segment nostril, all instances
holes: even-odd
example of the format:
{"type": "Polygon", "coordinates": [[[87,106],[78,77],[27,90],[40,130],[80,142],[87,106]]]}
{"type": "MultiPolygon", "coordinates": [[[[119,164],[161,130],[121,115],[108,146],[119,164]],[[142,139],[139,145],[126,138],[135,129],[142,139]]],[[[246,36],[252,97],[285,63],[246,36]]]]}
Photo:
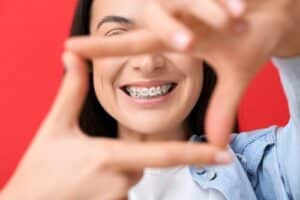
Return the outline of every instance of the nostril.
{"type": "Polygon", "coordinates": [[[150,72],[150,73],[155,71],[156,72],[160,70],[165,67],[167,63],[167,59],[163,55],[157,54],[146,54],[148,55],[137,56],[132,59],[131,62],[132,69],[136,71],[141,71],[150,72]]]}

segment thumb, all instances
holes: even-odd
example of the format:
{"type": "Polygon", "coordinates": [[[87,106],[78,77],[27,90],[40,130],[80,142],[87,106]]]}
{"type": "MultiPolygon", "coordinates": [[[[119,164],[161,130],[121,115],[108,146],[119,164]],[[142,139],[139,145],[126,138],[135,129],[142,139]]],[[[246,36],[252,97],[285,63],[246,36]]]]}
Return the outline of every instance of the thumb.
{"type": "Polygon", "coordinates": [[[219,73],[217,86],[213,94],[210,102],[208,108],[207,114],[205,120],[205,126],[208,138],[211,143],[221,147],[225,147],[229,142],[232,131],[236,118],[237,111],[240,100],[249,82],[250,77],[246,74],[233,73],[228,71],[226,72],[219,73]]]}
{"type": "Polygon", "coordinates": [[[58,124],[66,127],[70,127],[78,124],[79,115],[88,90],[88,71],[87,66],[84,60],[77,55],[73,53],[69,52],[65,52],[63,55],[63,61],[66,68],[66,72],[61,86],[59,90],[58,94],[51,110],[48,116],[48,120],[55,124],[57,126],[58,124]]]}

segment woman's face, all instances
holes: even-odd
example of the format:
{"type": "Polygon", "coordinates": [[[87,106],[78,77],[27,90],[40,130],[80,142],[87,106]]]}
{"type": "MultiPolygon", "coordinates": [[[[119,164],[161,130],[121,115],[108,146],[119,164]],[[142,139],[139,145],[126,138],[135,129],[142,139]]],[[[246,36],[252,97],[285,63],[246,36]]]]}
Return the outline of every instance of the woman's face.
{"type": "MultiPolygon", "coordinates": [[[[144,135],[165,134],[174,134],[185,130],[184,121],[196,103],[200,95],[202,87],[203,73],[202,61],[185,55],[167,52],[162,52],[144,55],[123,57],[116,57],[93,59],[94,85],[97,97],[101,104],[107,112],[117,120],[119,131],[127,131],[144,135]]],[[[96,35],[102,37],[118,37],[118,35],[134,30],[143,28],[140,20],[138,14],[146,4],[147,0],[95,0],[92,7],[91,23],[90,29],[92,35],[96,35]]]]}

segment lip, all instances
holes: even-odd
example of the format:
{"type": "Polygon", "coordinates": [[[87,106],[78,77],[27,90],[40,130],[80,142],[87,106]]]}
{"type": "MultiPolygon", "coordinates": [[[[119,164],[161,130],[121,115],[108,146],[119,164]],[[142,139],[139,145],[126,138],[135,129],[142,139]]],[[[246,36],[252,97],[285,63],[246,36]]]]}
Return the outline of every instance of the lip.
{"type": "Polygon", "coordinates": [[[137,81],[126,84],[121,85],[120,88],[121,89],[127,87],[148,87],[146,88],[151,87],[155,87],[163,85],[170,84],[172,83],[177,84],[177,82],[176,81],[168,80],[153,80],[149,81],[137,81]]]}

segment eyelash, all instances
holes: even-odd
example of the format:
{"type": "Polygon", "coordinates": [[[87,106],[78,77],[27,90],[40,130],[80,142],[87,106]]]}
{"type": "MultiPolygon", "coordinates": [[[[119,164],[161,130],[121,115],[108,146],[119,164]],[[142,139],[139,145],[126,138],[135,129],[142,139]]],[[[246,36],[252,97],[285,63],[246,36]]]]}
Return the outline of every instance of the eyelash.
{"type": "Polygon", "coordinates": [[[116,28],[118,29],[113,29],[109,31],[105,34],[105,36],[109,36],[107,37],[118,35],[122,33],[122,32],[126,32],[127,30],[123,28],[116,28]]]}

